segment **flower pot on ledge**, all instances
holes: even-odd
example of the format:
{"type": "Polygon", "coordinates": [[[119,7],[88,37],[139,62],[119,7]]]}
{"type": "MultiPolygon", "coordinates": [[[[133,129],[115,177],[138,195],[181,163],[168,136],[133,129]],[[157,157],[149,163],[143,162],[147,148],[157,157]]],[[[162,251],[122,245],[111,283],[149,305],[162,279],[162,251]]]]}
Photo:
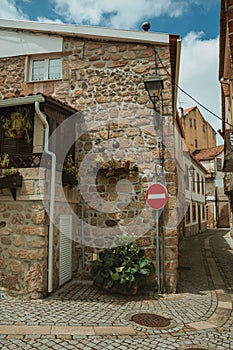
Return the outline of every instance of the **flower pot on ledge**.
{"type": "Polygon", "coordinates": [[[22,187],[22,179],[23,179],[22,175],[18,174],[10,174],[12,175],[2,176],[0,178],[0,189],[9,188],[11,191],[12,195],[15,201],[16,199],[16,188],[22,187]]]}
{"type": "Polygon", "coordinates": [[[77,180],[75,174],[64,172],[66,171],[62,171],[62,182],[63,186],[67,186],[68,185],[71,187],[73,187],[77,185],[77,180]]]}

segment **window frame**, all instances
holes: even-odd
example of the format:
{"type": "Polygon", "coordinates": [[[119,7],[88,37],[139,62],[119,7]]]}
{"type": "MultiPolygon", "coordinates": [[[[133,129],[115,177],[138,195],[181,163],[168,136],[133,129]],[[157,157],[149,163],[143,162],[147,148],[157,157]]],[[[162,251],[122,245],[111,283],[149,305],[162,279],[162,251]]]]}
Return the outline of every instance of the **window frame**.
{"type": "Polygon", "coordinates": [[[29,59],[29,65],[27,81],[30,82],[34,83],[44,81],[51,81],[62,80],[63,74],[63,61],[61,55],[62,54],[55,54],[53,55],[40,55],[30,56],[29,59]],[[44,75],[43,79],[34,80],[32,79],[33,67],[33,63],[36,61],[44,61],[44,75]],[[52,60],[56,60],[59,59],[60,61],[60,77],[58,78],[49,79],[49,62],[52,60]]]}
{"type": "Polygon", "coordinates": [[[196,203],[193,203],[192,206],[192,222],[196,222],[197,220],[197,216],[196,203]]]}
{"type": "Polygon", "coordinates": [[[222,170],[222,159],[220,158],[216,158],[216,165],[217,171],[221,172],[222,170]]]}

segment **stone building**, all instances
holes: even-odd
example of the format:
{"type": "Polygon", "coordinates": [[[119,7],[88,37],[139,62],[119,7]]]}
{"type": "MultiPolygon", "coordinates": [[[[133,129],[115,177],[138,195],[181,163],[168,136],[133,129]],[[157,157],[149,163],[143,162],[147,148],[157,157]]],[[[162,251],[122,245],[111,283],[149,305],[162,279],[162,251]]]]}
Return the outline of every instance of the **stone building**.
{"type": "Polygon", "coordinates": [[[227,197],[224,192],[224,174],[223,170],[224,154],[224,145],[214,147],[205,149],[194,151],[195,158],[199,160],[203,166],[207,169],[208,173],[206,177],[206,199],[207,221],[207,226],[210,228],[223,228],[229,227],[229,201],[227,197]]]}
{"type": "Polygon", "coordinates": [[[8,152],[12,165],[14,159],[27,159],[18,166],[23,178],[22,187],[15,190],[15,201],[9,188],[1,190],[0,230],[1,250],[0,284],[3,290],[40,297],[53,291],[76,274],[81,278],[90,278],[91,262],[103,248],[116,245],[118,237],[126,234],[137,240],[156,265],[155,242],[154,214],[145,201],[146,190],[156,180],[164,183],[168,190],[169,198],[160,221],[160,228],[163,274],[161,278],[164,292],[176,292],[178,257],[177,208],[178,178],[174,157],[174,127],[176,115],[177,84],[179,75],[180,39],[176,35],[53,24],[5,20],[0,20],[0,40],[1,44],[0,63],[0,107],[7,119],[26,106],[31,108],[30,117],[33,124],[30,147],[20,147],[20,141],[7,137],[1,130],[1,155],[8,152]],[[162,77],[164,85],[162,105],[158,104],[156,116],[143,82],[155,73],[162,77]],[[60,166],[69,152],[78,167],[78,186],[62,187],[60,166]],[[154,129],[155,118],[161,118],[161,129],[154,129]],[[42,154],[38,161],[28,163],[28,159],[33,160],[35,152],[42,154]],[[53,175],[51,164],[57,164],[53,175]],[[46,136],[50,136],[48,148],[46,136]]]}
{"type": "Polygon", "coordinates": [[[190,156],[185,163],[185,198],[187,206],[187,209],[185,217],[185,237],[193,236],[206,230],[207,225],[206,214],[206,202],[205,198],[206,192],[206,177],[208,174],[208,172],[202,164],[191,153],[190,156]]]}
{"type": "Polygon", "coordinates": [[[230,201],[230,220],[231,234],[233,235],[232,231],[233,195],[233,177],[232,173],[233,169],[233,121],[232,90],[232,77],[233,73],[232,68],[233,63],[232,58],[233,50],[232,52],[233,43],[232,32],[233,4],[232,0],[221,0],[220,25],[220,36],[219,59],[219,80],[221,84],[222,113],[222,128],[221,133],[224,139],[224,160],[223,171],[225,172],[224,187],[225,193],[228,197],[230,201]]]}
{"type": "Polygon", "coordinates": [[[197,149],[210,148],[216,146],[216,132],[208,122],[204,118],[200,112],[197,106],[196,106],[183,110],[181,107],[181,122],[184,130],[185,136],[185,142],[190,152],[192,152],[197,149]]]}

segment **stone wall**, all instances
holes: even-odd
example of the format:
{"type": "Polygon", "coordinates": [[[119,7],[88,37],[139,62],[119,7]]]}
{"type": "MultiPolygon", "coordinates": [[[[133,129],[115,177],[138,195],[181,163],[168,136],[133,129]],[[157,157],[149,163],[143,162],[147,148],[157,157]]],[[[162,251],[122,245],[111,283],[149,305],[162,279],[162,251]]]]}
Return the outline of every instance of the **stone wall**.
{"type": "MultiPolygon", "coordinates": [[[[154,180],[155,159],[159,158],[161,151],[158,139],[161,135],[156,133],[154,129],[154,117],[152,107],[148,102],[148,97],[144,87],[144,80],[151,74],[155,73],[155,67],[154,46],[149,44],[123,43],[76,39],[66,37],[63,42],[63,75],[62,80],[52,81],[32,82],[24,81],[24,57],[5,59],[0,59],[0,94],[1,98],[11,97],[23,94],[35,93],[42,93],[56,98],[83,112],[84,121],[82,127],[85,131],[83,137],[87,139],[82,139],[76,144],[77,156],[80,167],[87,152],[92,150],[96,144],[93,140],[93,134],[89,140],[89,125],[95,124],[94,139],[99,138],[101,143],[118,135],[120,143],[119,152],[113,155],[122,158],[121,149],[130,149],[131,154],[143,171],[146,178],[143,182],[143,195],[141,195],[141,203],[145,203],[144,191],[154,180]]],[[[173,159],[174,144],[173,123],[172,92],[171,78],[167,72],[171,72],[169,45],[159,45],[155,48],[161,60],[158,64],[158,74],[163,78],[165,87],[163,95],[164,104],[163,115],[164,132],[166,147],[164,157],[164,167],[166,183],[168,188],[169,198],[165,215],[166,228],[164,232],[165,240],[165,264],[166,268],[165,283],[167,292],[172,292],[176,291],[178,254],[177,239],[177,221],[174,209],[176,204],[177,184],[176,168],[173,159]]],[[[148,249],[148,254],[154,249],[149,238],[154,229],[145,238],[144,242],[148,249]]],[[[98,221],[91,210],[85,210],[88,222],[98,221]]],[[[144,216],[152,217],[152,210],[147,207],[144,216]]],[[[128,213],[133,211],[129,208],[127,215],[136,215],[128,213]]],[[[122,220],[126,220],[122,212],[122,220]]],[[[88,175],[86,179],[88,184],[88,175]]]]}
{"type": "Polygon", "coordinates": [[[0,222],[1,226],[0,231],[1,252],[0,277],[0,289],[13,293],[26,294],[31,294],[32,297],[39,297],[45,294],[47,282],[47,261],[48,229],[45,212],[41,202],[31,201],[33,202],[19,201],[15,202],[11,201],[0,201],[0,222]]]}
{"type": "MultiPolygon", "coordinates": [[[[0,292],[15,295],[26,295],[36,299],[47,294],[47,272],[48,266],[47,262],[48,254],[48,233],[49,223],[48,216],[45,210],[43,200],[48,190],[47,178],[45,169],[39,172],[39,168],[21,168],[20,171],[23,177],[23,181],[22,188],[17,189],[16,201],[13,200],[11,193],[9,189],[4,189],[0,190],[0,292]],[[46,180],[41,182],[38,175],[41,175],[41,180],[46,180]]],[[[54,226],[54,290],[59,287],[59,230],[54,226]]],[[[75,204],[75,192],[67,187],[64,190],[68,202],[71,201],[73,207],[75,204]]],[[[78,262],[76,245],[74,241],[73,246],[73,271],[77,270],[77,264],[78,262]]]]}

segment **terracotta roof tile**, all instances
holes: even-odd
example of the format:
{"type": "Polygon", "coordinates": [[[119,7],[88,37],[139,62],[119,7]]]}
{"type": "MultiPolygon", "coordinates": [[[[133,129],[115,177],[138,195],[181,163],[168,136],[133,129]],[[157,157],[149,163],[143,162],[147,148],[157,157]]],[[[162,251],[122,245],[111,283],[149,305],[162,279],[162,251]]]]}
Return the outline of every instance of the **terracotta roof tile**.
{"type": "Polygon", "coordinates": [[[186,109],[183,111],[184,115],[188,113],[197,107],[198,106],[192,106],[194,107],[189,107],[191,108],[186,109]]]}
{"type": "Polygon", "coordinates": [[[198,159],[199,161],[204,160],[208,160],[213,159],[221,153],[224,149],[224,145],[219,145],[221,146],[218,146],[210,148],[199,150],[194,151],[193,154],[197,160],[198,159]]]}

